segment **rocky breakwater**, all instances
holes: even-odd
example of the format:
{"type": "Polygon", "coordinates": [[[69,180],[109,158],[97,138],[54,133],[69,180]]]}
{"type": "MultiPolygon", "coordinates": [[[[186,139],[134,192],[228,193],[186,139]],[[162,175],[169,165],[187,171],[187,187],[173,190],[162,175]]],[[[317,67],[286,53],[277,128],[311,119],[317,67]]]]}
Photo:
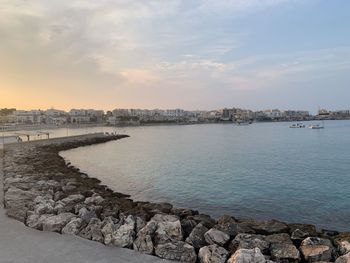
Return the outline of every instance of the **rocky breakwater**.
{"type": "Polygon", "coordinates": [[[339,233],[335,231],[317,230],[314,225],[302,224],[289,224],[275,220],[261,221],[250,219],[239,219],[225,215],[217,220],[193,210],[174,208],[171,204],[165,203],[134,202],[126,195],[114,192],[106,186],[100,184],[99,180],[91,178],[68,164],[57,154],[62,150],[120,139],[126,136],[93,136],[70,139],[65,139],[15,145],[8,148],[4,158],[4,179],[5,205],[8,215],[24,223],[29,227],[45,231],[52,231],[64,234],[75,235],[111,246],[127,248],[166,259],[188,262],[215,263],[270,263],[325,262],[350,263],[350,233],[339,233]]]}

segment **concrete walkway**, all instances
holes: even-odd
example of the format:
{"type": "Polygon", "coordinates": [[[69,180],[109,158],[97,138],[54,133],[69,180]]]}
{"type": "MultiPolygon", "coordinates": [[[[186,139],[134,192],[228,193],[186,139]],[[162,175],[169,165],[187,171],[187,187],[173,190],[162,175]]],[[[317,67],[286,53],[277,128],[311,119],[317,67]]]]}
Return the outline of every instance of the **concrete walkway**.
{"type": "Polygon", "coordinates": [[[170,263],[170,262],[151,256],[138,253],[132,250],[116,248],[117,247],[107,247],[99,243],[90,241],[74,236],[62,235],[50,232],[44,232],[32,229],[15,220],[9,218],[5,215],[5,211],[3,207],[3,161],[0,150],[0,197],[1,201],[0,210],[0,263],[71,263],[152,263],[170,263]]]}

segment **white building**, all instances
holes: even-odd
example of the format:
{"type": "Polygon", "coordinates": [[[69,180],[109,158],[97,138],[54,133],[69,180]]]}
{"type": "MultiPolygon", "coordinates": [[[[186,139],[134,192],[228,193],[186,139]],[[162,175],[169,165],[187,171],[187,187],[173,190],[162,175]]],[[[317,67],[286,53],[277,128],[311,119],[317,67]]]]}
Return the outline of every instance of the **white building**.
{"type": "Polygon", "coordinates": [[[32,110],[28,111],[20,110],[16,110],[15,113],[16,123],[21,124],[39,124],[43,122],[45,118],[44,113],[40,110],[32,110]]]}

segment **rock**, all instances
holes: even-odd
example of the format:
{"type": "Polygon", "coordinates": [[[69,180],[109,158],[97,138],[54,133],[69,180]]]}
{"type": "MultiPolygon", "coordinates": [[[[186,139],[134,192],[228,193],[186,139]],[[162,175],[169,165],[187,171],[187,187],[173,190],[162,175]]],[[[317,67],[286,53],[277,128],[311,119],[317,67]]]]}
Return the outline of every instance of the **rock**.
{"type": "Polygon", "coordinates": [[[313,237],[309,237],[302,241],[300,248],[300,250],[302,254],[304,259],[308,262],[325,261],[332,261],[334,252],[334,249],[332,244],[330,240],[326,239],[319,238],[313,237]]]}
{"type": "Polygon", "coordinates": [[[10,187],[5,194],[4,199],[5,208],[7,209],[6,213],[8,216],[24,223],[26,222],[26,216],[29,209],[29,208],[33,203],[34,198],[37,196],[37,193],[33,191],[25,191],[14,187],[10,187]]]}
{"type": "Polygon", "coordinates": [[[187,243],[191,244],[194,248],[198,249],[208,244],[207,243],[205,240],[204,235],[209,229],[205,227],[202,223],[199,223],[192,231],[186,240],[187,243]]]}
{"type": "Polygon", "coordinates": [[[104,240],[104,244],[107,245],[111,245],[113,241],[113,235],[115,231],[117,228],[116,224],[119,221],[112,217],[106,217],[103,222],[103,226],[101,230],[102,235],[103,233],[104,240]]]}
{"type": "Polygon", "coordinates": [[[79,210],[78,214],[79,216],[84,222],[89,223],[91,219],[96,218],[97,218],[97,216],[94,210],[89,210],[85,207],[83,207],[79,210]]]}
{"type": "Polygon", "coordinates": [[[131,248],[133,245],[133,243],[135,235],[135,230],[134,232],[135,226],[135,222],[134,218],[130,214],[125,220],[124,224],[121,225],[113,234],[113,244],[118,247],[122,247],[131,248]]]}
{"type": "Polygon", "coordinates": [[[223,215],[223,216],[219,218],[218,223],[219,224],[214,226],[214,227],[219,230],[224,232],[229,235],[230,235],[231,238],[234,238],[238,233],[238,224],[236,220],[232,217],[227,215],[223,215]]]}
{"type": "Polygon", "coordinates": [[[157,224],[155,221],[151,221],[146,224],[146,226],[139,231],[135,240],[133,244],[133,249],[140,252],[147,254],[153,254],[154,248],[153,240],[152,238],[157,228],[157,224]]]}
{"type": "Polygon", "coordinates": [[[165,215],[157,214],[150,220],[157,222],[157,227],[154,240],[155,240],[156,244],[166,243],[174,241],[182,241],[183,239],[182,230],[180,221],[176,216],[170,215],[165,215]]]}
{"type": "Polygon", "coordinates": [[[348,241],[341,241],[338,246],[338,250],[340,254],[340,255],[344,255],[348,253],[350,253],[350,242],[348,241]]]}
{"type": "Polygon", "coordinates": [[[311,235],[307,232],[302,231],[304,230],[297,229],[293,231],[291,235],[291,238],[295,244],[299,246],[304,239],[310,236],[311,235]]]}
{"type": "Polygon", "coordinates": [[[135,230],[137,234],[143,227],[145,227],[146,223],[146,222],[143,218],[139,217],[136,217],[136,226],[135,230]]]}
{"type": "Polygon", "coordinates": [[[34,228],[38,230],[43,230],[43,221],[47,218],[54,215],[50,214],[40,215],[36,214],[32,214],[27,217],[26,224],[29,227],[34,228]]]}
{"type": "Polygon", "coordinates": [[[265,263],[265,258],[258,247],[253,249],[240,249],[235,252],[230,258],[227,262],[228,263],[265,263]]]}
{"type": "Polygon", "coordinates": [[[298,229],[305,233],[308,233],[308,237],[311,236],[315,236],[317,235],[317,231],[315,226],[310,224],[300,224],[294,223],[292,224],[288,224],[289,229],[289,233],[292,235],[293,232],[298,229]]]}
{"type": "Polygon", "coordinates": [[[94,195],[85,199],[84,204],[89,205],[100,205],[104,202],[104,198],[101,197],[101,196],[94,194],[94,195]]]}
{"type": "Polygon", "coordinates": [[[190,245],[186,243],[181,241],[180,241],[175,242],[162,244],[158,244],[155,248],[155,255],[156,255],[161,258],[169,260],[178,260],[176,261],[195,263],[197,259],[197,256],[194,248],[190,245]]]}
{"type": "Polygon", "coordinates": [[[199,256],[200,263],[225,263],[228,256],[228,251],[223,248],[218,246],[214,244],[215,245],[211,245],[203,247],[199,250],[198,258],[199,256]]]}
{"type": "Polygon", "coordinates": [[[53,200],[56,202],[64,198],[65,195],[64,194],[62,191],[59,191],[55,192],[53,200]]]}
{"type": "Polygon", "coordinates": [[[82,238],[88,239],[99,242],[104,242],[104,239],[101,230],[102,224],[100,220],[96,218],[92,218],[89,223],[85,228],[80,231],[79,236],[84,237],[82,238]]]}
{"type": "Polygon", "coordinates": [[[271,246],[270,250],[271,254],[271,259],[277,262],[286,262],[295,263],[299,261],[300,259],[300,255],[299,251],[293,244],[289,243],[272,243],[271,246]]]}
{"type": "Polygon", "coordinates": [[[194,219],[197,223],[201,223],[205,226],[210,229],[210,228],[214,227],[214,226],[216,223],[216,221],[208,215],[203,214],[199,214],[194,216],[193,217],[193,221],[194,219]]]}
{"type": "Polygon", "coordinates": [[[293,243],[290,237],[287,233],[280,233],[282,234],[277,234],[269,235],[265,237],[265,241],[266,241],[272,244],[280,244],[284,243],[289,244],[293,244],[293,243]]]}
{"type": "Polygon", "coordinates": [[[165,213],[167,214],[170,213],[173,207],[171,204],[167,203],[146,203],[148,204],[144,204],[143,207],[144,209],[154,214],[165,213]]]}
{"type": "Polygon", "coordinates": [[[42,224],[43,226],[43,230],[46,231],[58,232],[60,233],[62,229],[67,223],[71,221],[71,219],[75,217],[75,215],[71,213],[62,213],[60,214],[51,216],[44,219],[42,224]]]}
{"type": "Polygon", "coordinates": [[[190,234],[197,224],[197,222],[193,220],[189,219],[185,219],[181,220],[181,225],[183,232],[184,239],[185,238],[187,238],[190,234]]]}
{"type": "Polygon", "coordinates": [[[227,234],[219,230],[212,228],[204,234],[205,240],[208,244],[216,244],[220,246],[224,246],[230,239],[230,236],[227,234]]]}
{"type": "Polygon", "coordinates": [[[335,263],[350,263],[350,253],[348,253],[344,255],[339,257],[336,259],[335,263]]]}
{"type": "Polygon", "coordinates": [[[337,252],[338,251],[340,255],[342,255],[346,254],[350,252],[350,232],[345,232],[341,233],[334,238],[334,243],[337,248],[337,252]]]}
{"type": "Polygon", "coordinates": [[[289,229],[288,225],[284,223],[277,220],[267,220],[269,221],[264,221],[260,222],[256,221],[256,223],[252,225],[252,227],[255,231],[257,234],[268,235],[282,233],[287,233],[289,229]]]}
{"type": "Polygon", "coordinates": [[[261,252],[265,254],[268,253],[269,249],[270,243],[265,240],[265,236],[261,235],[251,234],[247,234],[239,233],[231,243],[229,247],[231,253],[233,253],[238,249],[250,249],[259,248],[261,252]]]}
{"type": "Polygon", "coordinates": [[[62,230],[62,234],[76,235],[80,232],[82,227],[83,227],[83,220],[80,218],[73,218],[70,222],[66,224],[66,225],[62,230]]]}
{"type": "Polygon", "coordinates": [[[56,202],[55,208],[54,208],[57,213],[68,212],[74,212],[75,208],[75,207],[77,204],[82,202],[85,198],[83,195],[79,194],[74,194],[76,195],[71,195],[65,198],[60,200],[61,201],[56,202]]]}
{"type": "Polygon", "coordinates": [[[180,218],[180,219],[184,219],[190,216],[194,216],[194,215],[198,214],[198,211],[190,210],[191,209],[176,208],[172,208],[171,213],[172,214],[173,214],[180,218]]]}

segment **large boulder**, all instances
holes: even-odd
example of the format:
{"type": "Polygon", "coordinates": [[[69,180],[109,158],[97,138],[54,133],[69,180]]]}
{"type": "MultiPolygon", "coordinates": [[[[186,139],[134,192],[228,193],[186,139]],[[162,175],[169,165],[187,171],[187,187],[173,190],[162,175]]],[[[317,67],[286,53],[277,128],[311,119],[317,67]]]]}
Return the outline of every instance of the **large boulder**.
{"type": "Polygon", "coordinates": [[[102,226],[102,222],[98,219],[96,218],[92,218],[89,223],[85,228],[80,231],[79,236],[84,237],[82,238],[88,239],[99,242],[103,242],[104,240],[101,230],[102,226]]]}
{"type": "Polygon", "coordinates": [[[196,227],[197,223],[195,220],[188,219],[185,219],[181,220],[181,225],[183,232],[184,239],[185,238],[187,238],[195,227],[196,227]]]}
{"type": "Polygon", "coordinates": [[[255,231],[257,234],[268,235],[282,233],[287,233],[289,229],[288,225],[280,221],[276,220],[267,220],[269,221],[265,221],[259,222],[261,221],[255,221],[255,222],[252,226],[252,227],[255,231]]]}
{"type": "Polygon", "coordinates": [[[330,240],[321,238],[313,237],[309,237],[305,239],[304,239],[301,244],[300,249],[301,252],[305,261],[309,262],[326,261],[332,261],[334,254],[334,248],[330,240]]]}
{"type": "Polygon", "coordinates": [[[341,233],[334,238],[334,243],[336,247],[339,254],[342,255],[346,254],[350,252],[350,232],[345,232],[341,233]]]}
{"type": "Polygon", "coordinates": [[[194,247],[182,241],[176,241],[178,242],[174,242],[162,244],[158,244],[155,248],[155,255],[156,255],[161,258],[171,260],[178,260],[176,261],[195,263],[197,259],[197,256],[194,247]]]}
{"type": "Polygon", "coordinates": [[[205,240],[204,235],[209,229],[205,227],[202,223],[199,223],[192,231],[186,240],[187,243],[191,244],[194,248],[198,249],[206,245],[207,243],[205,240]]]}
{"type": "Polygon", "coordinates": [[[208,215],[204,214],[199,214],[194,216],[191,218],[197,222],[197,223],[201,223],[205,226],[210,229],[210,228],[214,227],[215,224],[216,226],[216,221],[208,215]]]}
{"type": "Polygon", "coordinates": [[[43,230],[43,221],[47,218],[51,216],[53,216],[53,214],[48,214],[40,215],[32,213],[32,214],[29,215],[26,220],[26,225],[29,227],[39,230],[43,230]]]}
{"type": "Polygon", "coordinates": [[[84,204],[89,205],[100,205],[104,202],[104,198],[103,198],[99,195],[96,194],[92,195],[92,196],[85,199],[84,204]]]}
{"type": "Polygon", "coordinates": [[[57,213],[68,212],[73,212],[75,211],[75,207],[78,203],[82,203],[83,202],[85,198],[83,195],[79,194],[75,194],[67,197],[56,202],[55,208],[54,208],[57,213]]]}
{"type": "Polygon", "coordinates": [[[180,220],[175,216],[171,215],[167,215],[157,214],[151,220],[151,221],[155,221],[157,223],[157,227],[154,240],[158,244],[166,243],[174,241],[182,241],[183,239],[182,229],[180,220]]]}
{"type": "Polygon", "coordinates": [[[205,240],[208,244],[216,244],[220,246],[225,246],[225,244],[227,244],[230,239],[230,236],[224,232],[221,231],[214,228],[212,228],[204,234],[205,240]]]}
{"type": "Polygon", "coordinates": [[[45,195],[43,196],[39,196],[34,199],[34,213],[39,215],[46,214],[53,214],[54,212],[55,201],[53,200],[51,195],[45,195]]]}
{"type": "Polygon", "coordinates": [[[265,236],[261,235],[251,234],[247,234],[239,233],[231,243],[229,247],[231,253],[233,253],[238,249],[250,249],[259,248],[262,253],[266,254],[269,250],[270,242],[269,242],[265,240],[265,236]]]}
{"type": "Polygon", "coordinates": [[[65,225],[71,221],[71,219],[75,217],[75,215],[71,213],[60,213],[62,214],[54,215],[50,216],[44,219],[42,223],[43,229],[45,231],[58,232],[60,233],[62,229],[65,225]]]}
{"type": "Polygon", "coordinates": [[[27,213],[33,204],[33,201],[37,194],[36,192],[30,190],[26,191],[18,188],[12,187],[11,187],[6,191],[4,196],[4,200],[5,208],[7,209],[6,214],[10,217],[22,222],[25,223],[26,219],[27,213]]]}
{"type": "Polygon", "coordinates": [[[213,227],[224,232],[228,234],[232,238],[234,238],[238,233],[238,223],[233,217],[226,215],[222,215],[218,220],[218,224],[213,227]]]}
{"type": "Polygon", "coordinates": [[[344,255],[339,257],[336,259],[335,263],[350,263],[350,253],[348,253],[344,255]]]}
{"type": "Polygon", "coordinates": [[[135,240],[133,244],[133,249],[140,252],[147,254],[153,254],[154,249],[153,238],[155,232],[157,228],[157,224],[156,222],[151,220],[151,221],[147,223],[145,227],[140,230],[137,234],[137,238],[135,240]]]}
{"type": "Polygon", "coordinates": [[[113,241],[113,235],[116,230],[116,229],[120,226],[116,224],[120,221],[115,218],[111,217],[105,217],[102,224],[103,226],[100,232],[103,234],[104,240],[104,244],[107,245],[112,245],[113,241]]]}
{"type": "Polygon", "coordinates": [[[74,235],[78,235],[80,231],[83,226],[83,220],[80,218],[73,218],[69,223],[68,222],[64,228],[63,226],[62,233],[63,234],[74,235]]]}
{"type": "Polygon", "coordinates": [[[259,248],[255,248],[253,249],[240,249],[235,252],[230,258],[227,262],[228,263],[265,263],[265,258],[263,254],[261,252],[259,248]]]}
{"type": "Polygon", "coordinates": [[[135,236],[135,225],[136,223],[134,217],[130,214],[125,220],[123,224],[113,233],[113,242],[114,246],[131,248],[132,247],[135,236]]]}
{"type": "Polygon", "coordinates": [[[215,245],[211,245],[203,247],[199,250],[199,252],[198,257],[200,261],[200,263],[225,263],[228,256],[228,251],[223,248],[219,246],[214,244],[215,245]]]}

